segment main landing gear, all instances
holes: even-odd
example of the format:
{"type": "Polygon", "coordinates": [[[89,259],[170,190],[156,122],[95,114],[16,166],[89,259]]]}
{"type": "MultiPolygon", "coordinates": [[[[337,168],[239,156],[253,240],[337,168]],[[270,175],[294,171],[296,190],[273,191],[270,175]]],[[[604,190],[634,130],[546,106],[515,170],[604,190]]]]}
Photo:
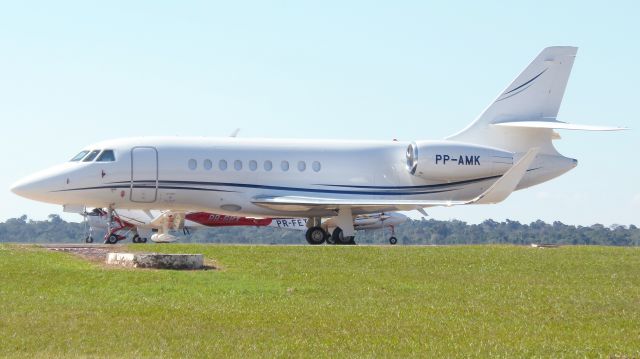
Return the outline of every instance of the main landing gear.
{"type": "Polygon", "coordinates": [[[325,242],[329,244],[355,245],[355,236],[344,236],[342,231],[339,227],[335,228],[331,234],[327,233],[323,228],[318,226],[315,226],[308,229],[305,236],[308,243],[312,245],[317,245],[321,244],[325,242]]]}
{"type": "Polygon", "coordinates": [[[338,216],[336,216],[336,223],[328,227],[328,224],[323,224],[320,217],[310,217],[307,222],[308,228],[305,236],[308,243],[312,245],[318,245],[326,242],[328,244],[355,245],[355,236],[345,236],[342,228],[346,228],[346,232],[355,234],[353,226],[353,216],[350,208],[343,209],[339,210],[338,216]],[[328,230],[333,227],[332,231],[328,230]]]}
{"type": "Polygon", "coordinates": [[[136,232],[132,238],[132,242],[135,243],[145,243],[147,242],[147,238],[140,237],[137,232],[136,232]]]}
{"type": "Polygon", "coordinates": [[[343,233],[342,229],[338,227],[336,227],[331,235],[333,242],[337,244],[348,245],[355,245],[355,236],[344,236],[343,233]]]}
{"type": "MultiPolygon", "coordinates": [[[[105,238],[105,243],[108,244],[115,244],[119,242],[120,241],[128,239],[127,238],[127,234],[123,235],[116,233],[122,229],[123,228],[114,228],[110,232],[106,233],[108,234],[105,238]]],[[[147,242],[147,238],[142,237],[135,233],[132,238],[132,242],[135,243],[145,243],[147,242]]],[[[91,241],[93,240],[91,237],[91,241]]],[[[86,242],[89,243],[91,242],[86,242]]]]}
{"type": "Polygon", "coordinates": [[[328,234],[320,227],[311,227],[306,231],[306,235],[305,236],[308,243],[312,245],[317,245],[321,244],[325,242],[325,238],[328,234]]]}
{"type": "MultiPolygon", "coordinates": [[[[104,237],[104,244],[117,244],[119,241],[126,240],[129,233],[133,233],[132,242],[135,243],[147,243],[147,238],[140,237],[135,226],[121,219],[110,206],[107,211],[107,232],[104,237]],[[124,234],[119,234],[119,232],[124,231],[124,234]]],[[[86,239],[88,244],[89,238],[92,242],[93,240],[92,236],[86,239]]]]}

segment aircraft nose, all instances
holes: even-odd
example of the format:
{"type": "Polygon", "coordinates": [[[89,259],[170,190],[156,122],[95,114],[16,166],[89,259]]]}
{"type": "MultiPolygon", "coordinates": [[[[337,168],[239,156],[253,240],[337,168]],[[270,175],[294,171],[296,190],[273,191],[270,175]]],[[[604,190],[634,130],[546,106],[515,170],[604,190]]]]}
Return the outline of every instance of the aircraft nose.
{"type": "Polygon", "coordinates": [[[38,201],[56,204],[65,203],[70,199],[61,194],[69,183],[73,170],[75,170],[74,164],[65,163],[32,174],[19,180],[12,185],[9,189],[14,193],[25,198],[38,201]]]}
{"type": "Polygon", "coordinates": [[[10,189],[15,194],[28,199],[40,201],[44,200],[50,188],[48,188],[48,179],[40,176],[29,176],[18,181],[11,186],[10,189]]]}
{"type": "Polygon", "coordinates": [[[10,190],[17,195],[27,198],[32,198],[36,191],[38,187],[37,185],[37,181],[30,180],[27,178],[20,180],[15,183],[11,186],[10,190]]]}

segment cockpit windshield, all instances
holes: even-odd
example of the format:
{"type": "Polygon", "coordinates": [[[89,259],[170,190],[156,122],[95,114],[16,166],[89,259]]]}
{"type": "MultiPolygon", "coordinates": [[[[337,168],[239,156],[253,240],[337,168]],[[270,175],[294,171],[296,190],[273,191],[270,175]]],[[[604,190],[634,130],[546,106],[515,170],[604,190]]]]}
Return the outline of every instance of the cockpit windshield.
{"type": "Polygon", "coordinates": [[[93,150],[81,161],[85,162],[89,162],[93,161],[100,152],[100,150],[93,150]]]}
{"type": "Polygon", "coordinates": [[[84,158],[87,153],[89,153],[89,151],[88,150],[84,150],[82,151],[73,157],[70,161],[73,162],[79,161],[83,158],[84,158]]]}
{"type": "Polygon", "coordinates": [[[96,161],[99,162],[111,162],[115,161],[115,157],[114,152],[113,150],[104,150],[97,159],[96,161]]]}
{"type": "Polygon", "coordinates": [[[84,150],[79,153],[70,160],[70,162],[76,162],[80,161],[85,162],[91,162],[95,160],[97,162],[115,162],[116,159],[114,150],[109,149],[103,150],[97,149],[99,150],[84,150]]]}

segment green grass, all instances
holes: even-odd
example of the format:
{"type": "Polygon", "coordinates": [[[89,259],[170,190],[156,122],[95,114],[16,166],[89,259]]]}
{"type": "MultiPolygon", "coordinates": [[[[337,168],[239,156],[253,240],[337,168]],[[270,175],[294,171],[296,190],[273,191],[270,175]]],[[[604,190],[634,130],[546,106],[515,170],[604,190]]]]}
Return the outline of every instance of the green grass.
{"type": "Polygon", "coordinates": [[[502,356],[587,357],[640,356],[640,248],[566,247],[551,249],[505,246],[419,247],[266,246],[176,245],[135,246],[131,248],[182,253],[203,253],[224,268],[218,271],[167,271],[112,268],[35,247],[0,246],[0,356],[66,356],[155,357],[159,356],[258,357],[284,356],[309,357],[502,356]]]}

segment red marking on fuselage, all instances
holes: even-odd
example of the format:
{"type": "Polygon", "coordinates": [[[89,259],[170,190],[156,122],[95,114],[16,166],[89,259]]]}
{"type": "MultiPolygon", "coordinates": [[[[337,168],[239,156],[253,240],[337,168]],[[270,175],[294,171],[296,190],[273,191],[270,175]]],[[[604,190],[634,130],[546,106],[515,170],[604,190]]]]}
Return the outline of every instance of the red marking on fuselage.
{"type": "Polygon", "coordinates": [[[194,212],[185,214],[185,219],[206,226],[211,227],[234,226],[268,226],[273,220],[269,218],[260,219],[243,217],[233,216],[229,216],[204,212],[194,212]]]}

